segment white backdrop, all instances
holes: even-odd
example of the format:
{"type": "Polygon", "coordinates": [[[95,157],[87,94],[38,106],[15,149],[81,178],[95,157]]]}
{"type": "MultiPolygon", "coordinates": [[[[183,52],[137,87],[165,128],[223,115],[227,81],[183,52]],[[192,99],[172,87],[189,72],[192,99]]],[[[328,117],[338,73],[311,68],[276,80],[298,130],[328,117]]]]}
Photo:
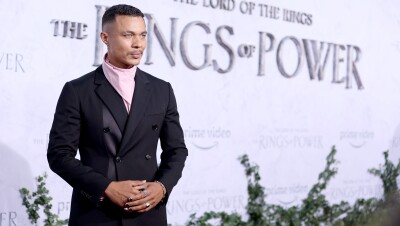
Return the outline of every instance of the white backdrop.
{"type": "MultiPolygon", "coordinates": [[[[380,181],[367,173],[367,169],[378,166],[383,160],[382,152],[390,148],[393,161],[400,157],[400,25],[399,2],[395,0],[363,1],[326,1],[306,0],[302,1],[220,0],[181,0],[119,1],[131,4],[145,12],[149,31],[148,42],[152,42],[144,56],[140,68],[173,84],[189,153],[183,176],[174,190],[168,204],[169,224],[182,225],[191,213],[201,213],[205,211],[237,211],[243,214],[247,198],[244,171],[237,158],[246,152],[252,161],[260,165],[261,176],[268,195],[267,202],[290,206],[298,204],[308,191],[325,165],[325,158],[334,144],[338,148],[339,172],[325,192],[331,202],[352,201],[360,197],[380,196],[382,192],[380,181]]],[[[49,169],[46,158],[48,136],[57,99],[64,83],[95,69],[104,46],[96,51],[96,28],[100,25],[101,11],[117,2],[101,0],[82,1],[74,0],[49,1],[0,0],[0,108],[0,225],[29,225],[18,191],[22,186],[34,190],[34,178],[45,172],[49,174],[48,187],[53,198],[53,211],[63,218],[68,217],[71,188],[49,169]]]]}

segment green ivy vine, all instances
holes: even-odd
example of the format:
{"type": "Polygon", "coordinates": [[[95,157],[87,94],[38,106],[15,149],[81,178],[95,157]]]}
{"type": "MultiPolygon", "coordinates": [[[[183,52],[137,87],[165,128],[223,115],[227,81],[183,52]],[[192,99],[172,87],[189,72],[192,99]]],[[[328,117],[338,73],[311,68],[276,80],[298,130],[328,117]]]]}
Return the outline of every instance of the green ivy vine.
{"type": "Polygon", "coordinates": [[[269,204],[265,202],[266,195],[263,187],[260,183],[259,166],[255,164],[251,164],[247,155],[244,155],[239,158],[241,163],[244,167],[247,180],[248,203],[246,209],[247,217],[247,221],[244,221],[241,216],[236,213],[216,212],[207,212],[198,217],[194,214],[191,215],[189,221],[185,224],[188,226],[209,226],[213,225],[230,226],[317,226],[321,225],[344,226],[385,226],[400,225],[399,208],[400,200],[399,192],[396,180],[400,172],[400,162],[395,166],[388,158],[388,151],[384,152],[385,163],[377,169],[370,169],[369,172],[382,180],[384,191],[384,195],[383,199],[379,200],[375,198],[365,199],[357,199],[352,206],[347,202],[342,201],[338,204],[330,204],[323,193],[331,179],[335,176],[337,172],[335,155],[337,151],[333,146],[331,151],[327,157],[325,169],[319,174],[317,183],[312,186],[305,199],[303,199],[300,205],[286,208],[279,205],[269,204]]]}
{"type": "Polygon", "coordinates": [[[59,226],[68,224],[68,220],[59,220],[58,215],[51,213],[52,203],[51,205],[52,198],[49,194],[49,190],[46,187],[46,181],[47,175],[46,173],[42,176],[36,177],[36,181],[37,189],[36,191],[31,193],[27,188],[21,188],[19,191],[21,195],[22,199],[22,204],[26,207],[26,211],[29,219],[31,223],[37,225],[40,217],[39,211],[41,206],[43,208],[43,212],[46,217],[43,222],[44,222],[44,226],[59,226]]]}
{"type": "MultiPolygon", "coordinates": [[[[335,147],[333,147],[326,159],[326,165],[323,171],[319,174],[317,182],[312,186],[305,199],[302,200],[300,205],[294,206],[287,208],[278,205],[266,203],[265,198],[266,198],[265,189],[260,183],[261,178],[259,172],[259,165],[250,163],[249,156],[244,155],[239,158],[240,162],[244,167],[247,181],[248,202],[246,206],[246,221],[237,213],[216,212],[212,211],[203,213],[202,215],[197,217],[196,214],[192,214],[186,224],[186,226],[210,226],[214,225],[229,226],[317,226],[321,225],[342,226],[396,226],[400,224],[400,195],[397,183],[397,178],[400,173],[400,160],[396,165],[390,161],[388,151],[384,152],[384,164],[380,165],[378,169],[374,168],[367,171],[373,175],[379,177],[382,182],[384,193],[382,199],[373,198],[365,199],[357,199],[353,205],[345,201],[335,204],[329,203],[323,193],[329,182],[337,173],[338,169],[336,168],[337,162],[335,155],[337,151],[335,147]]],[[[36,225],[40,217],[39,212],[40,207],[43,207],[43,211],[46,217],[44,221],[44,226],[59,226],[67,224],[69,220],[60,220],[58,215],[52,213],[51,196],[49,196],[49,191],[46,187],[46,181],[47,175],[45,174],[36,178],[37,190],[31,194],[29,190],[25,188],[20,189],[20,193],[22,198],[22,203],[26,208],[31,223],[36,225]]]]}

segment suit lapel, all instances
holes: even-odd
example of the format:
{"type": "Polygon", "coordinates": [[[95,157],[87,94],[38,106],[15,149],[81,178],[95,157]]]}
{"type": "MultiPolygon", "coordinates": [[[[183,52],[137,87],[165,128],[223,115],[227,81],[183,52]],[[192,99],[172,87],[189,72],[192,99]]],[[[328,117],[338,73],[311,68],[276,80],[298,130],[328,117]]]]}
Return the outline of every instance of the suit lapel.
{"type": "Polygon", "coordinates": [[[151,88],[150,83],[145,74],[138,68],[135,77],[135,88],[132,103],[131,110],[125,128],[121,143],[119,155],[123,156],[126,151],[127,145],[132,141],[131,139],[134,132],[140,122],[144,116],[146,107],[149,101],[151,94],[151,88]]]}
{"type": "Polygon", "coordinates": [[[117,123],[120,130],[122,132],[124,131],[125,125],[128,115],[128,114],[122,99],[120,96],[106,79],[103,71],[102,66],[97,68],[95,78],[95,83],[99,86],[94,90],[98,96],[111,113],[113,117],[117,123]]]}

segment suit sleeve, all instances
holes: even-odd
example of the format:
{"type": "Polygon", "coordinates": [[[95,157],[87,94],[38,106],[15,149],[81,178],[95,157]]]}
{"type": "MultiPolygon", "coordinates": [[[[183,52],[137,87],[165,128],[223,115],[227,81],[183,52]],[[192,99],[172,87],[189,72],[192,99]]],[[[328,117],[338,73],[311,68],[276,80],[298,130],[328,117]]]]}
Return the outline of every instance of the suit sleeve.
{"type": "Polygon", "coordinates": [[[160,139],[162,151],[160,165],[157,173],[156,180],[160,181],[165,187],[167,191],[166,201],[173,188],[176,185],[182,174],[186,158],[188,155],[188,151],[185,145],[183,131],[180,124],[179,119],[179,114],[177,109],[177,105],[176,100],[171,86],[168,82],[169,92],[169,102],[167,108],[166,115],[163,122],[160,133],[160,139]]]}
{"type": "Polygon", "coordinates": [[[51,169],[84,196],[96,204],[98,204],[101,196],[111,181],[99,173],[95,171],[90,167],[83,165],[81,161],[75,158],[79,145],[81,120],[80,115],[80,104],[79,99],[73,87],[70,83],[66,83],[64,86],[59,98],[56,109],[52,126],[49,137],[49,144],[47,154],[49,165],[51,169]]]}

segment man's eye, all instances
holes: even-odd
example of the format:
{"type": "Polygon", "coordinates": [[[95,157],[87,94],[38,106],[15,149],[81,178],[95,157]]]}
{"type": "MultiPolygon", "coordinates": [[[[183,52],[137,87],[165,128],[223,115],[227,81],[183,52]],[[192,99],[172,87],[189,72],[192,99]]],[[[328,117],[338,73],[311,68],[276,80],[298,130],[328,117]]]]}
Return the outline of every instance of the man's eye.
{"type": "Polygon", "coordinates": [[[126,38],[132,38],[134,36],[131,34],[124,34],[123,36],[126,38]]]}

